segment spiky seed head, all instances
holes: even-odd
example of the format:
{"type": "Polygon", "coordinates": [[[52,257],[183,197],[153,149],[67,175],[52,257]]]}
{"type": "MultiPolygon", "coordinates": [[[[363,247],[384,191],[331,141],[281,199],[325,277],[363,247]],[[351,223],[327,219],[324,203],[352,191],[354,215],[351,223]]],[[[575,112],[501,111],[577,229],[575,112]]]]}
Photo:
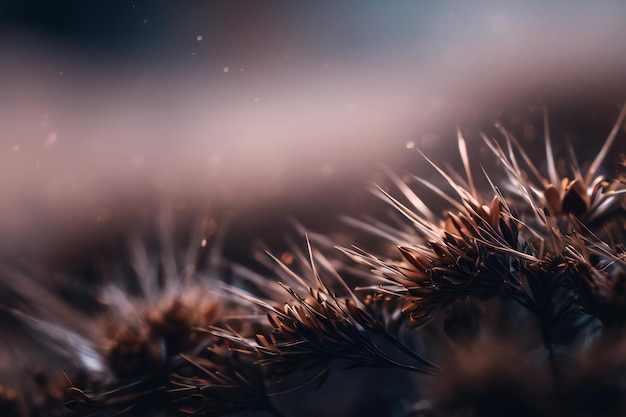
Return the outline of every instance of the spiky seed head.
{"type": "Polygon", "coordinates": [[[219,318],[220,312],[220,305],[209,295],[200,291],[196,292],[189,290],[189,295],[169,300],[162,300],[146,312],[145,320],[153,337],[163,339],[170,354],[176,354],[180,349],[184,349],[197,342],[204,336],[196,330],[199,328],[205,329],[215,324],[219,318]]]}
{"type": "Polygon", "coordinates": [[[104,341],[103,348],[105,360],[108,366],[115,375],[123,380],[140,378],[153,375],[162,371],[166,364],[166,354],[165,347],[161,340],[155,337],[142,325],[121,322],[109,330],[108,338],[104,341]]]}

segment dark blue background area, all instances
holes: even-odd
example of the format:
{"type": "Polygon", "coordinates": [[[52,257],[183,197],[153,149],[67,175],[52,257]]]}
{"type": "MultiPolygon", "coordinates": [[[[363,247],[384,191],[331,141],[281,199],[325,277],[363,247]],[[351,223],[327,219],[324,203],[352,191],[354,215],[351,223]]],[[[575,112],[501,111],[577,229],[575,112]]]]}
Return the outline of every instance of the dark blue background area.
{"type": "Polygon", "coordinates": [[[253,46],[255,38],[271,35],[293,42],[297,38],[300,47],[304,49],[314,43],[347,55],[362,53],[392,39],[395,46],[412,45],[416,39],[428,32],[430,22],[437,11],[447,3],[401,2],[390,5],[385,2],[321,2],[297,3],[278,1],[186,1],[182,2],[120,1],[84,1],[70,0],[61,2],[8,0],[0,4],[0,30],[4,36],[25,37],[45,40],[93,58],[111,55],[123,55],[156,50],[167,55],[175,55],[176,48],[202,31],[206,46],[219,50],[246,45],[253,46]]]}

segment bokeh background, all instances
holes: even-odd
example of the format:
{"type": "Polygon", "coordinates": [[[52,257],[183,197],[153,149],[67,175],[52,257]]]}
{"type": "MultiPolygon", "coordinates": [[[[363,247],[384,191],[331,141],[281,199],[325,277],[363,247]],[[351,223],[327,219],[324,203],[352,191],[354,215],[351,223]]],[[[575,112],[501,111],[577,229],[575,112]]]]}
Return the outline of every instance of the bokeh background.
{"type": "Polygon", "coordinates": [[[479,156],[480,144],[475,133],[500,119],[527,139],[529,151],[541,154],[541,105],[548,104],[557,142],[563,138],[595,150],[610,129],[625,92],[626,3],[622,1],[532,1],[515,4],[493,1],[344,1],[340,2],[84,0],[46,1],[3,0],[0,5],[0,247],[5,255],[63,248],[65,242],[79,240],[82,247],[101,233],[124,229],[134,208],[153,205],[206,205],[231,212],[231,250],[256,237],[272,242],[281,238],[290,216],[320,231],[332,228],[338,213],[358,216],[376,206],[366,188],[373,182],[385,181],[377,164],[384,164],[400,174],[407,170],[424,175],[429,171],[418,154],[405,146],[413,143],[436,160],[459,164],[454,152],[456,125],[467,127],[472,153],[479,156]]]}

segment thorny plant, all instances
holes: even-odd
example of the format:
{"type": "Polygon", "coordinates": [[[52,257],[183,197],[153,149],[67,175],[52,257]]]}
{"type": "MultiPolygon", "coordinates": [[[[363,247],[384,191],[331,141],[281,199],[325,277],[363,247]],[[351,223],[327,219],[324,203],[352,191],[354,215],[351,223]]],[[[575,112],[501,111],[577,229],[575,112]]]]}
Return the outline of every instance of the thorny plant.
{"type": "Polygon", "coordinates": [[[482,140],[501,165],[507,181],[497,182],[491,172],[475,177],[463,133],[458,129],[458,145],[464,173],[445,170],[422,154],[444,181],[443,187],[418,176],[408,182],[388,173],[399,194],[378,186],[375,192],[407,220],[404,226],[350,220],[398,248],[396,256],[378,255],[356,247],[339,249],[354,263],[330,253],[326,240],[316,235],[303,252],[295,245],[287,262],[270,255],[263,275],[224,263],[207,244],[215,228],[197,224],[185,247],[162,237],[159,249],[135,242],[129,260],[113,262],[98,290],[84,293],[99,307],[88,312],[71,306],[60,290],[64,279],[51,286],[37,281],[35,271],[6,270],[3,286],[14,297],[2,307],[4,328],[17,342],[4,345],[3,357],[13,358],[14,366],[0,381],[0,410],[4,416],[219,416],[253,412],[277,416],[293,415],[293,401],[309,386],[337,384],[335,373],[347,378],[358,368],[405,374],[398,382],[406,387],[393,414],[415,416],[620,416],[626,414],[626,361],[624,354],[626,312],[625,183],[623,177],[606,178],[598,173],[625,121],[626,105],[600,150],[585,169],[581,169],[572,148],[568,147],[568,172],[559,173],[546,113],[544,119],[545,161],[533,161],[510,131],[498,122],[499,139],[482,134],[482,140]],[[450,206],[441,216],[422,200],[418,188],[436,196],[450,206]],[[33,362],[24,347],[38,342],[48,345],[45,356],[33,362]]]}

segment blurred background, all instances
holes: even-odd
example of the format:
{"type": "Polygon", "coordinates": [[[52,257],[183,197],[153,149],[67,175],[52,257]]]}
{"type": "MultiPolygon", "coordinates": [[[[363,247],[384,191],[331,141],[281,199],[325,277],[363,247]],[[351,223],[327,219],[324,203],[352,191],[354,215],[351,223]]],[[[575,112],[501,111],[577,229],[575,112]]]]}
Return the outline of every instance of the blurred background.
{"type": "Polygon", "coordinates": [[[206,205],[217,211],[232,211],[228,248],[239,250],[242,243],[258,237],[270,242],[285,231],[290,216],[322,232],[332,228],[338,214],[349,213],[357,217],[375,209],[374,198],[366,191],[373,182],[382,182],[379,163],[401,174],[407,170],[422,175],[432,172],[410,145],[414,144],[435,159],[457,164],[455,126],[466,128],[472,154],[480,154],[477,131],[490,128],[497,118],[520,133],[532,151],[542,154],[541,106],[547,103],[557,143],[563,137],[594,151],[608,134],[626,93],[625,73],[626,3],[619,1],[531,1],[513,5],[495,1],[354,1],[332,2],[238,1],[65,0],[61,2],[5,0],[0,5],[0,247],[6,255],[61,248],[68,241],[90,242],[100,233],[124,229],[134,209],[162,204],[181,207],[206,205]]]}

